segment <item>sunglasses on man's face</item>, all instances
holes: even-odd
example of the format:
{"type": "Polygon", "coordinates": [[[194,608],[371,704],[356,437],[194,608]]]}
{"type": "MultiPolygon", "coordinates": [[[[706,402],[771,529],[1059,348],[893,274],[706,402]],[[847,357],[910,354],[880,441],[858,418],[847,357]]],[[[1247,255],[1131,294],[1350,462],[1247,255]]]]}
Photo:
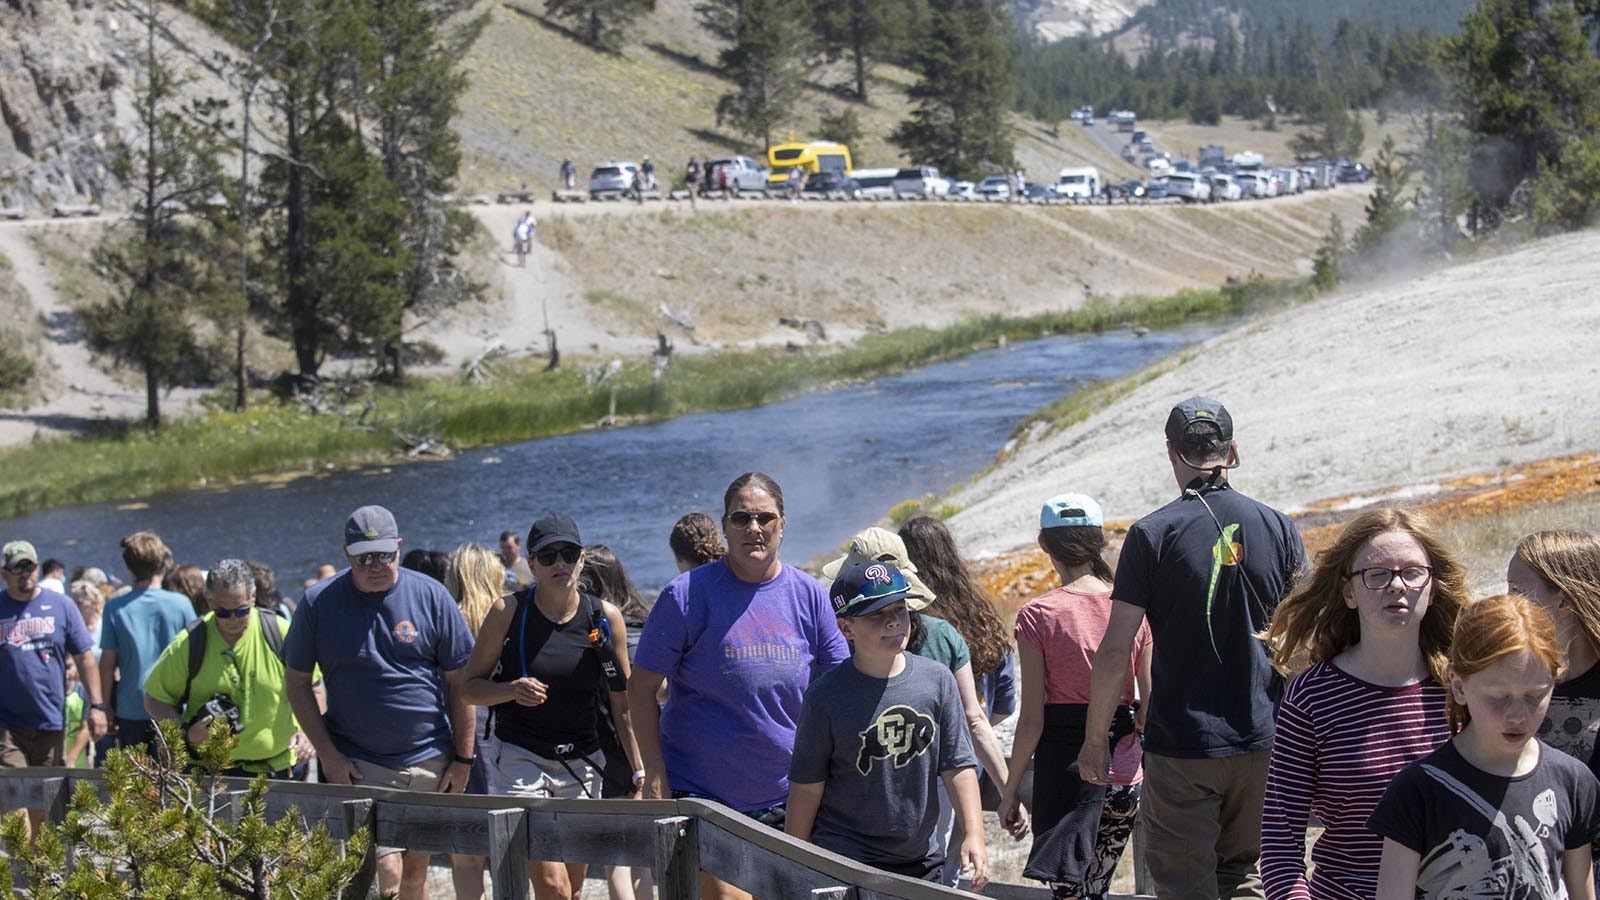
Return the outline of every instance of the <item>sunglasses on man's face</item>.
{"type": "Polygon", "coordinates": [[[376,564],[388,565],[393,563],[397,557],[397,552],[369,552],[350,557],[353,563],[360,566],[367,567],[376,564]]]}
{"type": "Polygon", "coordinates": [[[212,610],[216,618],[220,619],[233,618],[240,618],[248,616],[252,609],[251,605],[232,609],[216,609],[212,610]]]}
{"type": "Polygon", "coordinates": [[[31,561],[22,561],[5,568],[11,573],[20,575],[30,573],[36,570],[37,564],[31,561]]]}
{"type": "Polygon", "coordinates": [[[569,565],[575,565],[579,560],[582,554],[582,548],[569,545],[561,548],[555,548],[540,550],[534,554],[534,559],[542,566],[548,567],[553,566],[558,558],[569,565]]]}
{"type": "Polygon", "coordinates": [[[727,514],[727,520],[731,525],[741,528],[747,527],[753,521],[759,526],[764,528],[780,518],[778,513],[763,511],[753,513],[741,510],[727,514]]]}

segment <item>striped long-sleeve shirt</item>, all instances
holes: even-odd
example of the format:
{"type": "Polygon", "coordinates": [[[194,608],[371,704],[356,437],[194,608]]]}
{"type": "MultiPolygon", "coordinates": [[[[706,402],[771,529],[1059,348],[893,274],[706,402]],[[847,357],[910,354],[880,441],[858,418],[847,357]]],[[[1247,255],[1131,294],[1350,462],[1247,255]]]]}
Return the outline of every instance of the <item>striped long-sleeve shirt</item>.
{"type": "Polygon", "coordinates": [[[1280,706],[1270,761],[1262,823],[1260,871],[1268,900],[1343,898],[1363,900],[1374,896],[1383,840],[1366,829],[1366,822],[1393,777],[1408,764],[1427,755],[1449,738],[1444,689],[1431,679],[1404,687],[1385,687],[1361,681],[1325,660],[1303,673],[1290,684],[1280,706]],[[1325,828],[1312,850],[1313,875],[1308,879],[1304,859],[1308,814],[1313,813],[1325,828]]]}

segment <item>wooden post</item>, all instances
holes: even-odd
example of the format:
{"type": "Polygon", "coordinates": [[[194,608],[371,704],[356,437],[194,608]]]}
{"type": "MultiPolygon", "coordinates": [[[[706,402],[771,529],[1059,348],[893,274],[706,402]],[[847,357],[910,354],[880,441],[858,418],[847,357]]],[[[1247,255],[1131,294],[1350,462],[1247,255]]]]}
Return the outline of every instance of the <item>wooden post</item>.
{"type": "Polygon", "coordinates": [[[656,820],[656,857],[655,876],[661,900],[699,900],[699,878],[698,821],[692,817],[678,816],[656,820]]]}
{"type": "MultiPolygon", "coordinates": [[[[73,777],[66,777],[61,779],[46,810],[45,823],[49,825],[57,825],[64,821],[75,787],[73,777]]],[[[70,874],[75,866],[75,846],[69,841],[65,848],[65,873],[70,874]]]]}
{"type": "Polygon", "coordinates": [[[494,900],[528,900],[530,886],[527,868],[528,834],[527,813],[523,808],[487,811],[487,835],[489,843],[489,866],[494,900]]]}
{"type": "Polygon", "coordinates": [[[377,868],[376,837],[376,805],[372,799],[344,801],[341,805],[347,839],[364,826],[369,832],[369,842],[363,857],[362,864],[351,884],[346,887],[343,897],[347,900],[365,900],[375,880],[377,868]]]}

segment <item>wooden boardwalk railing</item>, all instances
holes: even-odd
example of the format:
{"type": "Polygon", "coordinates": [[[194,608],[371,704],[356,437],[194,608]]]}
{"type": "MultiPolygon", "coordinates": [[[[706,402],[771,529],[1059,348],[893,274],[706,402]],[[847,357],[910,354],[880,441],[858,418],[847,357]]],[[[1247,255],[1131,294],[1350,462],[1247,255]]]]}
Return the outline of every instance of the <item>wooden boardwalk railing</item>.
{"type": "MultiPolygon", "coordinates": [[[[779,833],[719,804],[696,800],[545,800],[508,797],[429,793],[293,782],[272,782],[267,795],[267,818],[275,821],[294,811],[307,826],[322,824],[334,838],[343,840],[363,826],[372,828],[376,844],[432,853],[462,853],[489,857],[494,898],[529,898],[528,859],[652,868],[661,900],[698,900],[698,873],[701,869],[764,900],[826,898],[837,900],[932,900],[970,896],[960,891],[882,872],[779,833]]],[[[78,781],[102,782],[96,770],[55,768],[0,769],[0,808],[42,807],[51,821],[59,821],[78,781]]],[[[993,882],[982,893],[1001,900],[1049,900],[1046,888],[993,882]]],[[[359,878],[345,896],[365,899],[375,874],[376,859],[370,848],[359,878]]],[[[230,794],[242,794],[248,783],[241,779],[219,779],[230,794]]]]}

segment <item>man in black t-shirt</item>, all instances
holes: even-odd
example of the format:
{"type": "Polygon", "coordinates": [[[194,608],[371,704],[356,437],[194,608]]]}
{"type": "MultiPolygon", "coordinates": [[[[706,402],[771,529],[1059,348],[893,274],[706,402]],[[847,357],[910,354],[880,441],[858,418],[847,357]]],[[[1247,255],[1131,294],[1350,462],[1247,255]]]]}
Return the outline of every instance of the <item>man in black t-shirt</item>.
{"type": "MultiPolygon", "coordinates": [[[[1094,661],[1086,734],[1106,734],[1127,676],[1132,644],[1142,620],[1148,618],[1153,636],[1153,685],[1145,729],[1145,778],[1142,802],[1149,831],[1145,855],[1161,898],[1263,897],[1257,867],[1261,813],[1275,708],[1283,686],[1257,637],[1304,564],[1305,547],[1288,517],[1231,489],[1226,476],[1239,460],[1230,413],[1216,400],[1196,396],[1173,407],[1166,424],[1168,456],[1181,496],[1135,523],[1125,540],[1114,580],[1112,615],[1094,661]]],[[[1107,741],[1087,739],[1079,756],[1080,775],[1093,783],[1104,783],[1107,773],[1107,741]]]]}

